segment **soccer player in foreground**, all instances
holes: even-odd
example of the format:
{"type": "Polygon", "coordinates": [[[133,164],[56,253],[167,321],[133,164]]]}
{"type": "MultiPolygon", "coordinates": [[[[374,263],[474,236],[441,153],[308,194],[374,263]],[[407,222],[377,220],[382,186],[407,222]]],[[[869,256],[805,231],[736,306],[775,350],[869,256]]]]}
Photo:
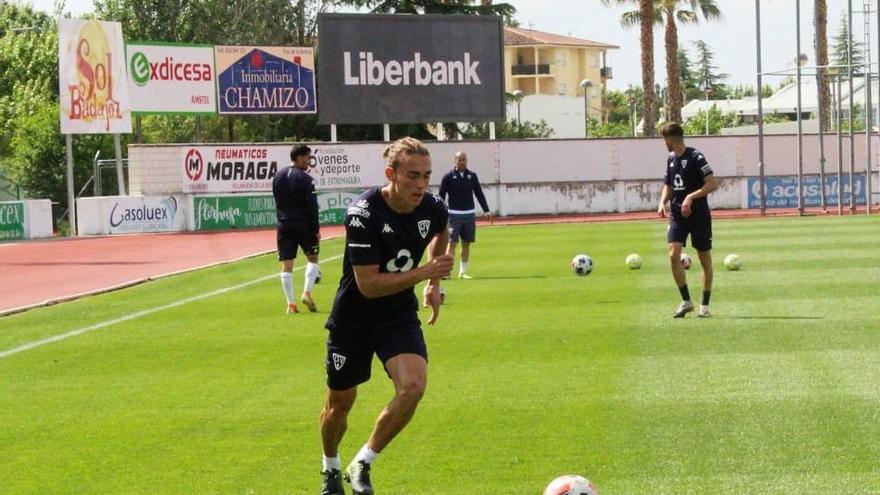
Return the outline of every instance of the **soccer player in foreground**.
{"type": "Polygon", "coordinates": [[[666,171],[658,212],[661,217],[669,216],[669,224],[667,232],[668,252],[673,278],[680,292],[682,302],[674,313],[674,318],[681,318],[694,310],[687,284],[685,271],[681,263],[681,252],[690,234],[692,246],[697,250],[702,270],[703,294],[698,316],[703,317],[710,317],[709,304],[713,279],[713,270],[711,254],[712,240],[711,217],[707,196],[717,188],[717,182],[710,166],[701,152],[685,145],[683,128],[677,123],[668,123],[660,129],[668,152],[666,171]]]}
{"type": "Polygon", "coordinates": [[[427,374],[427,350],[418,315],[418,303],[413,288],[422,281],[429,280],[426,297],[432,309],[428,325],[436,323],[440,307],[440,279],[450,274],[454,258],[445,252],[448,241],[446,206],[439,197],[426,194],[431,173],[431,160],[428,150],[415,138],[402,138],[389,145],[384,151],[386,186],[365,191],[348,209],[345,218],[346,235],[342,277],[326,327],[329,331],[326,361],[328,394],[319,419],[323,446],[322,495],[345,494],[341,478],[346,477],[355,495],[373,495],[370,472],[375,459],[412,418],[425,389],[427,374]],[[358,385],[369,380],[373,353],[378,356],[394,385],[395,395],[377,418],[372,434],[342,474],[338,447],[347,428],[347,416],[354,404],[358,385]],[[428,262],[419,266],[427,247],[428,262]]]}
{"type": "Polygon", "coordinates": [[[307,145],[297,145],[291,151],[292,165],[279,170],[273,178],[273,194],[276,206],[278,258],[282,265],[280,277],[287,302],[287,313],[298,313],[293,290],[293,278],[292,271],[298,248],[301,247],[308,260],[306,268],[302,302],[312,313],[317,310],[311,292],[320,273],[318,262],[320,234],[317,197],[312,177],[306,172],[310,166],[311,150],[307,145]]]}

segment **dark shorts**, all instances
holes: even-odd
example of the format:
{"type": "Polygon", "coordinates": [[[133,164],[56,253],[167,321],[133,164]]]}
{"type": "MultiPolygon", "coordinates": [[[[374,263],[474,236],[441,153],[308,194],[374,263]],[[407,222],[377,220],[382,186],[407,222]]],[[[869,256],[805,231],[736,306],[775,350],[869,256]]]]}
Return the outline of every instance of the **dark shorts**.
{"type": "Polygon", "coordinates": [[[403,318],[368,328],[363,328],[356,330],[330,329],[327,345],[326,363],[327,383],[329,388],[335,390],[346,390],[369,380],[371,375],[372,359],[374,352],[383,363],[400,354],[417,354],[427,359],[427,349],[420,323],[414,314],[411,318],[403,318]]]}
{"type": "Polygon", "coordinates": [[[475,243],[476,219],[476,214],[449,214],[449,227],[450,237],[449,242],[458,243],[460,238],[462,242],[475,243]]]}
{"type": "Polygon", "coordinates": [[[277,227],[277,248],[279,261],[296,259],[298,247],[300,247],[307,256],[319,254],[319,241],[317,238],[316,233],[300,226],[290,225],[282,225],[277,227]]]}
{"type": "Polygon", "coordinates": [[[667,241],[670,243],[676,242],[687,246],[686,240],[690,234],[691,244],[697,251],[710,251],[712,248],[712,237],[711,216],[707,213],[704,214],[695,214],[690,217],[681,217],[671,216],[670,219],[667,234],[667,241]]]}

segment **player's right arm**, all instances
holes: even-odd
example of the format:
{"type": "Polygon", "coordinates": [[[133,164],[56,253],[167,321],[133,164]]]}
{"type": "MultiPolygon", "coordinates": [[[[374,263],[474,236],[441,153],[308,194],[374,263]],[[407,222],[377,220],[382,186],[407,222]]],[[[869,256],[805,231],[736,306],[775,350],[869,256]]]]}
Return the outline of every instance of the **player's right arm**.
{"type": "Polygon", "coordinates": [[[449,188],[450,174],[447,174],[442,178],[439,190],[438,195],[442,200],[446,201],[446,196],[448,192],[449,188]]]}
{"type": "Polygon", "coordinates": [[[672,191],[671,186],[665,183],[661,193],[660,202],[658,206],[657,212],[660,217],[666,217],[668,212],[668,206],[672,191]]]}
{"type": "Polygon", "coordinates": [[[378,264],[372,265],[356,265],[352,266],[359,291],[368,299],[378,298],[394,294],[410,288],[425,280],[438,279],[450,275],[453,263],[452,255],[443,254],[434,258],[422,266],[403,272],[381,272],[378,264]]]}

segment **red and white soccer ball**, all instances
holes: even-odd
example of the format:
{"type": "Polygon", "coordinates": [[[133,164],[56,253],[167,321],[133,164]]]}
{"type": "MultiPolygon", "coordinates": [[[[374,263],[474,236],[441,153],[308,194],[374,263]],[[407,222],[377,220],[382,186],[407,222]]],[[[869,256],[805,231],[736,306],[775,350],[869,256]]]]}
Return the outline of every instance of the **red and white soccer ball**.
{"type": "Polygon", "coordinates": [[[563,475],[553,480],[544,490],[543,495],[597,495],[598,492],[594,485],[587,478],[577,475],[563,475]]]}
{"type": "Polygon", "coordinates": [[[683,268],[683,269],[687,270],[691,267],[692,261],[691,257],[687,254],[682,252],[681,257],[681,264],[683,268]]]}

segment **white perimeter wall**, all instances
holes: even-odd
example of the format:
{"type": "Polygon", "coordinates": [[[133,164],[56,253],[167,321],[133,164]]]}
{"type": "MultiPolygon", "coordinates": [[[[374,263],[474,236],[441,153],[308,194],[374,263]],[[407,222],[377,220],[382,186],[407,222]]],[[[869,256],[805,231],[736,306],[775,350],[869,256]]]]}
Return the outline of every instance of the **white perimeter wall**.
{"type": "MultiPolygon", "coordinates": [[[[658,204],[667,153],[661,139],[593,139],[589,140],[546,140],[455,142],[426,142],[432,153],[434,168],[432,183],[436,188],[443,174],[452,168],[454,154],[460,149],[469,154],[469,168],[479,175],[491,208],[503,215],[617,212],[654,210],[658,204]]],[[[721,188],[709,197],[713,208],[747,208],[747,179],[759,176],[758,157],[758,140],[756,136],[688,137],[687,144],[701,150],[706,156],[721,184],[721,188]]],[[[131,145],[129,149],[130,187],[132,194],[151,195],[174,195],[182,193],[184,166],[181,159],[183,149],[194,145],[131,145]]],[[[765,136],[765,176],[792,176],[798,174],[798,152],[796,135],[765,136]]],[[[819,136],[809,135],[803,138],[802,166],[804,174],[819,174],[819,136]]],[[[836,173],[838,165],[836,135],[825,136],[826,173],[836,173]]],[[[855,173],[864,173],[866,166],[865,135],[855,135],[855,173]]],[[[874,165],[874,190],[878,191],[876,175],[880,142],[875,136],[872,140],[872,158],[874,165]]],[[[849,172],[849,143],[843,140],[843,173],[849,172]]],[[[376,147],[376,143],[338,143],[349,150],[364,146],[376,147]]],[[[381,170],[384,165],[379,155],[368,166],[381,170]]]]}

